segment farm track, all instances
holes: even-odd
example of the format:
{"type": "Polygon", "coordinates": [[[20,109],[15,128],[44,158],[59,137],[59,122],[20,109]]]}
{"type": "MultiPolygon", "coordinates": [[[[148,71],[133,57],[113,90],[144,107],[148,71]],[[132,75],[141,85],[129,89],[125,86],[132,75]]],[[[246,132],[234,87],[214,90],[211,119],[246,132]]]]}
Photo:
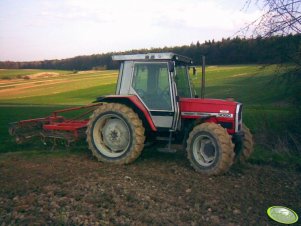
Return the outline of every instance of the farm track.
{"type": "Polygon", "coordinates": [[[206,177],[193,171],[183,153],[173,154],[164,154],[151,150],[146,150],[136,162],[127,166],[118,166],[100,163],[93,159],[87,154],[68,154],[60,156],[42,155],[26,158],[19,154],[0,155],[0,181],[1,185],[0,194],[0,221],[5,225],[10,224],[75,225],[113,225],[227,225],[277,225],[266,216],[266,209],[271,205],[285,205],[301,213],[301,197],[300,193],[301,183],[301,174],[296,172],[267,166],[259,166],[247,164],[241,167],[234,167],[226,175],[217,177],[206,177]]]}

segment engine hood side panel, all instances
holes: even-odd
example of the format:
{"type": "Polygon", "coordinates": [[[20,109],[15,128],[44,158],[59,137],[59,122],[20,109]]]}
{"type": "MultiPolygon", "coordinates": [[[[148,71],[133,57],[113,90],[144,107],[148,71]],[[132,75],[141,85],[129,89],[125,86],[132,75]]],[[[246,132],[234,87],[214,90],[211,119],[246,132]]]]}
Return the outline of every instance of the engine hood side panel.
{"type": "Polygon", "coordinates": [[[234,114],[236,113],[236,107],[238,103],[233,101],[209,99],[189,98],[181,98],[180,101],[180,108],[182,113],[189,112],[211,113],[215,113],[234,114]]]}
{"type": "Polygon", "coordinates": [[[239,103],[234,101],[223,100],[211,99],[189,98],[181,98],[180,101],[181,119],[196,119],[210,117],[215,117],[218,123],[222,125],[223,127],[227,128],[228,132],[231,134],[235,133],[235,126],[236,108],[239,103]]]}

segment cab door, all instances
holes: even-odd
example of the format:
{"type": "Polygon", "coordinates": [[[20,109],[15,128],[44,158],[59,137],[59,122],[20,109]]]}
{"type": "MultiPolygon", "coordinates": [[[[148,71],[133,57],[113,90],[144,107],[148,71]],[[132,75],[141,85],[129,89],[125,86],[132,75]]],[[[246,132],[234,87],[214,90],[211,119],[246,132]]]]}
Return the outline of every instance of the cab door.
{"type": "Polygon", "coordinates": [[[174,129],[175,125],[175,112],[178,112],[178,108],[175,102],[175,98],[174,91],[171,78],[172,74],[169,70],[168,63],[166,62],[135,62],[133,66],[134,66],[132,81],[131,92],[136,95],[144,104],[149,111],[153,121],[155,125],[158,129],[174,129]]]}

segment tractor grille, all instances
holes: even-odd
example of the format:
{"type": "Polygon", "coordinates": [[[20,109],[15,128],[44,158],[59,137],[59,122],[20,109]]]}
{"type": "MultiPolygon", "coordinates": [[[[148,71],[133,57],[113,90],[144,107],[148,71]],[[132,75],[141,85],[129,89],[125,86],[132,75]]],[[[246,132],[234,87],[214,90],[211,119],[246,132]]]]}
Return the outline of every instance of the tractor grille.
{"type": "Polygon", "coordinates": [[[235,132],[240,132],[242,128],[242,110],[243,106],[242,104],[238,104],[236,108],[236,113],[235,128],[235,132]]]}

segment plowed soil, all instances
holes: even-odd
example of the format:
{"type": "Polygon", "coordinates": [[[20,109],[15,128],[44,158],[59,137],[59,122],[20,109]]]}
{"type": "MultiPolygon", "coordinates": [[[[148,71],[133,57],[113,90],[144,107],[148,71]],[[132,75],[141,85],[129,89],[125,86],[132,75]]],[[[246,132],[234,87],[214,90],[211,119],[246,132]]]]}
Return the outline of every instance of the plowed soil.
{"type": "Polygon", "coordinates": [[[283,205],[293,209],[301,215],[301,175],[298,171],[264,165],[254,165],[249,163],[235,166],[226,174],[222,176],[212,177],[201,175],[192,170],[184,153],[167,154],[146,150],[138,160],[131,165],[123,166],[118,166],[99,163],[87,153],[74,153],[70,152],[60,156],[54,155],[41,155],[28,157],[18,154],[10,154],[2,155],[0,162],[0,225],[146,225],[279,225],[268,218],[266,211],[268,207],[275,205],[283,205]]]}

